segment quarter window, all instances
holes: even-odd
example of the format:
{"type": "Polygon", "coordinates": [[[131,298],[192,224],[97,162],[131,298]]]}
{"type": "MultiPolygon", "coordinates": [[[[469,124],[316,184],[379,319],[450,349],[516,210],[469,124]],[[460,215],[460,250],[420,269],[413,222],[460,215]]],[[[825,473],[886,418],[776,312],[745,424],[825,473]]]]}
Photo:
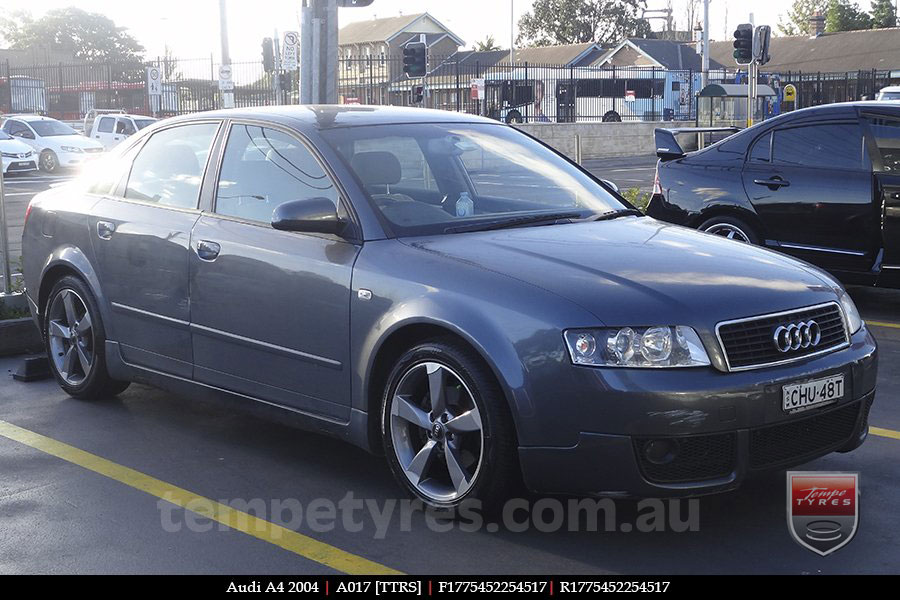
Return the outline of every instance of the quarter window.
{"type": "Polygon", "coordinates": [[[109,117],[104,117],[100,119],[98,127],[98,132],[103,133],[112,133],[114,123],[114,119],[109,117]]]}
{"type": "Polygon", "coordinates": [[[155,134],[143,146],[133,164],[125,193],[125,198],[158,203],[162,205],[183,208],[197,208],[202,178],[211,146],[219,126],[217,123],[200,123],[170,128],[155,134]]]}
{"type": "Polygon", "coordinates": [[[887,118],[878,116],[869,116],[870,129],[873,135],[879,152],[881,156],[882,170],[888,172],[900,172],[900,120],[887,118]]]}
{"type": "Polygon", "coordinates": [[[325,197],[338,205],[338,193],[332,181],[308,148],[294,137],[274,129],[237,123],[231,129],[224,156],[216,198],[216,213],[266,223],[271,222],[273,211],[284,202],[325,197]]]}
{"type": "Polygon", "coordinates": [[[855,124],[826,124],[793,128],[774,131],[773,162],[778,164],[837,169],[861,169],[863,162],[863,145],[861,128],[855,124]]]}

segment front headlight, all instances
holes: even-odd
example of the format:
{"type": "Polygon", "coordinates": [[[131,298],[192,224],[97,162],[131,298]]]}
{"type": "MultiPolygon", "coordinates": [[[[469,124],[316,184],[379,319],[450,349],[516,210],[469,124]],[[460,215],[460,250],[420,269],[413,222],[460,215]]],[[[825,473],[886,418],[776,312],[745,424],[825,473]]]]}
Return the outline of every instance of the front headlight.
{"type": "Polygon", "coordinates": [[[839,299],[844,315],[845,323],[850,334],[853,335],[862,327],[863,321],[859,312],[855,304],[845,290],[836,290],[839,294],[839,299]]]}
{"type": "Polygon", "coordinates": [[[62,146],[61,149],[62,151],[72,153],[82,153],[83,151],[81,148],[69,146],[62,146]]]}
{"type": "Polygon", "coordinates": [[[710,362],[700,338],[692,328],[683,326],[655,326],[596,329],[578,329],[565,331],[564,336],[572,362],[577,365],[595,366],[652,368],[708,366],[710,362]]]}

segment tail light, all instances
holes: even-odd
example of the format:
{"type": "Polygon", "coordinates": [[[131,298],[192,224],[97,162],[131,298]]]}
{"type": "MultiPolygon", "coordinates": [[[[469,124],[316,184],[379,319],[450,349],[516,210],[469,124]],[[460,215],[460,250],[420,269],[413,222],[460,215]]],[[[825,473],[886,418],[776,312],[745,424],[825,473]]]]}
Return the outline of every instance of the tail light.
{"type": "Polygon", "coordinates": [[[663,194],[660,182],[659,173],[659,167],[657,164],[654,181],[653,188],[653,195],[661,195],[663,194]]]}
{"type": "Polygon", "coordinates": [[[27,223],[28,218],[32,210],[33,206],[33,201],[32,199],[27,206],[25,213],[24,222],[27,223]]]}

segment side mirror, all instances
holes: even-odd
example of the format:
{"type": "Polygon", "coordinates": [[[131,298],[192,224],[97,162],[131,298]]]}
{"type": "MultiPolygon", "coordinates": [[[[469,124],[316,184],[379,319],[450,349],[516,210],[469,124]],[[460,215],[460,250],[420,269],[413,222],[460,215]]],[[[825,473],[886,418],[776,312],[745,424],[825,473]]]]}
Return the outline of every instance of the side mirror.
{"type": "Polygon", "coordinates": [[[346,223],[338,218],[334,202],[327,198],[318,197],[309,199],[299,200],[286,202],[277,207],[273,213],[271,224],[274,229],[285,231],[338,234],[344,229],[346,223]]]}
{"type": "Polygon", "coordinates": [[[619,187],[613,182],[609,180],[605,179],[601,179],[602,183],[613,190],[615,193],[619,193],[619,187]]]}

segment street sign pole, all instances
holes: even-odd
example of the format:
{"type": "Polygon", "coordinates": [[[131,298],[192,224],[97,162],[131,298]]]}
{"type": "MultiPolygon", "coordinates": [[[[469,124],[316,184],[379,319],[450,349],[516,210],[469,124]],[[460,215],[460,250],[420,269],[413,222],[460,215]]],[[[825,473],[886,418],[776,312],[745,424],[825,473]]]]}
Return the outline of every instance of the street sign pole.
{"type": "Polygon", "coordinates": [[[2,163],[0,163],[0,243],[0,250],[3,256],[2,272],[3,278],[3,285],[2,290],[5,295],[11,292],[11,268],[9,254],[8,226],[6,214],[4,191],[4,182],[3,184],[4,175],[2,172],[2,163]]]}

